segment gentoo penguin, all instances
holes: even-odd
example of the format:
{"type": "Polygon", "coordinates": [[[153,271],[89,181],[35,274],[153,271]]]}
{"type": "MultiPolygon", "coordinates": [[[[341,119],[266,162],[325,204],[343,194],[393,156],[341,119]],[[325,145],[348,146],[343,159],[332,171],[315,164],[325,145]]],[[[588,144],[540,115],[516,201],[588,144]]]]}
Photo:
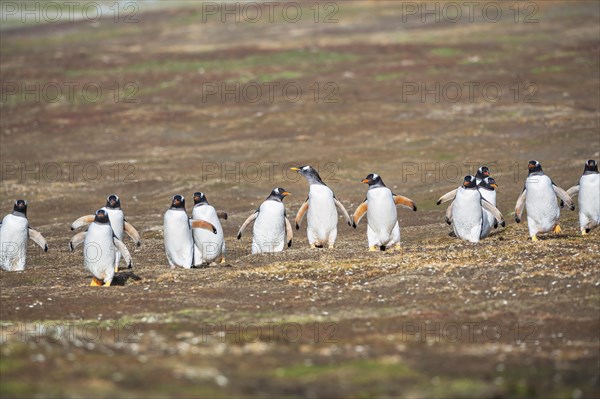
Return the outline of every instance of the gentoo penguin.
{"type": "Polygon", "coordinates": [[[172,197],[171,207],[165,212],[163,230],[165,250],[170,267],[173,269],[177,266],[189,269],[194,265],[194,245],[192,229],[199,228],[210,230],[213,234],[217,234],[216,227],[204,220],[193,220],[189,219],[185,208],[185,198],[181,195],[177,194],[172,197]]]}
{"type": "MultiPolygon", "coordinates": [[[[495,181],[492,177],[486,177],[478,183],[478,187],[481,195],[484,199],[494,206],[496,206],[496,189],[498,186],[495,181]]],[[[498,226],[495,216],[491,212],[484,208],[483,213],[484,220],[483,221],[482,231],[480,237],[481,238],[488,236],[492,229],[498,226]]]]}
{"type": "Polygon", "coordinates": [[[537,234],[542,233],[546,233],[552,231],[557,234],[562,231],[559,225],[560,209],[556,198],[557,194],[561,200],[572,210],[574,210],[574,205],[569,195],[563,189],[559,187],[543,172],[541,164],[537,160],[533,160],[528,163],[528,176],[525,181],[525,186],[517,201],[515,212],[515,222],[520,223],[524,206],[527,211],[527,217],[529,233],[532,240],[537,241],[537,234]]]}
{"type": "Polygon", "coordinates": [[[453,222],[452,225],[456,236],[464,240],[475,243],[479,242],[484,224],[484,209],[490,211],[501,225],[505,225],[504,219],[498,209],[484,199],[478,189],[475,176],[465,176],[462,186],[457,189],[456,196],[452,205],[453,222]]]}
{"type": "Polygon", "coordinates": [[[115,252],[120,252],[128,266],[128,268],[132,268],[132,260],[129,252],[124,244],[116,236],[112,228],[107,210],[100,209],[95,213],[94,220],[89,226],[87,231],[76,234],[69,243],[69,247],[72,252],[82,241],[84,245],[84,266],[93,276],[90,286],[110,286],[114,277],[115,272],[114,268],[115,252]]]}
{"type": "Polygon", "coordinates": [[[283,201],[286,196],[291,194],[284,189],[280,187],[274,189],[257,210],[252,213],[241,226],[238,232],[237,239],[240,239],[245,228],[254,220],[252,246],[252,254],[263,253],[281,252],[286,242],[288,247],[292,246],[293,232],[290,222],[287,217],[283,201]]]}
{"type": "Polygon", "coordinates": [[[570,188],[567,192],[571,198],[578,194],[579,214],[580,230],[582,235],[586,235],[592,229],[600,225],[600,176],[596,160],[588,160],[585,164],[583,175],[581,177],[578,184],[570,188]]]}
{"type": "MultiPolygon", "coordinates": [[[[117,238],[122,242],[125,231],[130,236],[138,247],[141,245],[140,236],[137,230],[129,223],[125,219],[123,210],[121,208],[120,198],[116,194],[112,194],[107,197],[106,205],[102,209],[106,211],[109,216],[110,223],[117,238]]],[[[71,231],[91,223],[95,220],[95,215],[88,215],[81,217],[71,224],[71,231]]],[[[121,256],[120,252],[116,250],[115,257],[115,272],[117,271],[121,256]]]]}
{"type": "Polygon", "coordinates": [[[192,218],[207,221],[217,228],[217,233],[213,234],[203,229],[193,229],[194,251],[194,264],[197,266],[203,264],[209,264],[218,260],[224,263],[225,248],[224,233],[219,218],[227,220],[227,213],[220,211],[216,211],[214,207],[210,205],[204,193],[198,192],[193,194],[194,206],[192,210],[192,218]]]}
{"type": "Polygon", "coordinates": [[[305,214],[308,213],[307,218],[307,237],[311,247],[322,247],[327,244],[330,249],[334,247],[335,242],[337,235],[337,229],[338,215],[336,208],[342,213],[349,226],[352,226],[352,221],[346,210],[342,204],[335,196],[333,192],[321,179],[317,171],[313,167],[308,166],[294,167],[290,169],[298,172],[307,179],[309,186],[309,192],[308,197],[299,210],[295,219],[296,229],[299,229],[305,214]]]}
{"type": "Polygon", "coordinates": [[[363,216],[367,214],[367,232],[369,251],[375,251],[379,249],[383,251],[390,248],[395,245],[399,250],[400,244],[400,228],[398,223],[396,206],[401,205],[413,210],[417,210],[416,204],[411,200],[405,197],[394,194],[384,183],[380,176],[376,174],[370,174],[361,182],[369,185],[365,201],[358,207],[353,216],[353,227],[355,228],[363,216]]]}
{"type": "MultiPolygon", "coordinates": [[[[481,166],[477,171],[475,178],[476,178],[476,184],[479,185],[484,178],[490,177],[490,172],[488,166],[481,166]]],[[[436,204],[439,205],[446,202],[455,200],[456,193],[458,189],[455,189],[445,194],[439,198],[436,204]]],[[[447,208],[445,220],[449,226],[452,222],[452,204],[451,202],[447,208]]]]}
{"type": "Polygon", "coordinates": [[[46,252],[48,251],[48,246],[44,237],[37,231],[29,227],[27,216],[27,201],[21,199],[14,202],[12,213],[5,216],[0,223],[0,265],[3,270],[10,271],[23,271],[26,265],[27,251],[27,242],[29,238],[37,244],[46,252]]]}

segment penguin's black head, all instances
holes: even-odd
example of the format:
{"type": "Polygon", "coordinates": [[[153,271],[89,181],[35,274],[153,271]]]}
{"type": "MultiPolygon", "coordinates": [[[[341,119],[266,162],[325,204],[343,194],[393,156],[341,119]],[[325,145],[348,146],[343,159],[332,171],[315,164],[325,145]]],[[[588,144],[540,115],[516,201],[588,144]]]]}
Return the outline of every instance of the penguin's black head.
{"type": "Polygon", "coordinates": [[[537,161],[535,160],[531,160],[530,162],[529,160],[528,166],[529,174],[537,172],[542,172],[542,168],[541,164],[537,161]]]}
{"type": "Polygon", "coordinates": [[[291,193],[280,187],[276,187],[278,188],[274,188],[266,200],[273,200],[281,202],[285,197],[291,195],[291,193]]]}
{"type": "Polygon", "coordinates": [[[22,199],[20,199],[15,201],[13,209],[14,212],[19,212],[25,215],[26,215],[27,211],[27,201],[22,199]]]}
{"type": "Polygon", "coordinates": [[[107,197],[106,207],[113,209],[119,209],[120,207],[120,201],[119,197],[115,194],[112,194],[107,197]]]}
{"type": "Polygon", "coordinates": [[[172,201],[171,208],[174,209],[180,209],[185,208],[185,200],[184,196],[177,194],[172,197],[172,201]]]}
{"type": "Polygon", "coordinates": [[[378,185],[385,186],[381,178],[378,174],[373,173],[371,174],[370,174],[364,179],[360,182],[370,185],[368,186],[376,186],[378,185]]]}
{"type": "Polygon", "coordinates": [[[486,177],[490,176],[490,172],[488,167],[487,166],[483,166],[479,168],[476,175],[476,178],[481,179],[481,180],[486,178],[486,177]]]}
{"type": "Polygon", "coordinates": [[[101,209],[96,211],[94,221],[102,224],[109,223],[109,218],[108,214],[105,210],[101,209]]]}
{"type": "Polygon", "coordinates": [[[290,168],[291,170],[296,171],[303,176],[308,180],[309,184],[324,184],[320,177],[320,176],[316,169],[309,165],[304,165],[306,166],[294,167],[290,168]]]}
{"type": "Polygon", "coordinates": [[[587,171],[587,173],[599,173],[598,165],[596,161],[594,160],[588,160],[585,165],[584,171],[584,175],[587,171]]]}
{"type": "Polygon", "coordinates": [[[490,177],[486,177],[480,182],[479,186],[486,189],[493,190],[497,189],[498,186],[494,178],[490,177]]]}
{"type": "Polygon", "coordinates": [[[194,205],[201,204],[208,204],[208,202],[206,196],[201,192],[195,192],[193,195],[194,205]]]}
{"type": "Polygon", "coordinates": [[[478,187],[477,186],[475,177],[471,175],[468,175],[464,177],[463,183],[463,187],[467,189],[474,188],[478,187]]]}

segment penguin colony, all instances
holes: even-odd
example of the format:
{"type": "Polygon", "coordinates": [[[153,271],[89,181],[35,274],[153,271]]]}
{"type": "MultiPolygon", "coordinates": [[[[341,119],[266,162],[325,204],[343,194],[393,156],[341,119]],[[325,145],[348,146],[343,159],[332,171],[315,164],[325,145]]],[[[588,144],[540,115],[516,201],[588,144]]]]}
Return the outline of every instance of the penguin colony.
{"type": "MultiPolygon", "coordinates": [[[[337,236],[338,211],[349,225],[356,228],[363,217],[367,215],[367,238],[369,251],[400,249],[401,235],[397,212],[397,205],[417,212],[417,205],[409,198],[393,193],[378,174],[371,173],[361,182],[368,185],[367,195],[351,217],[331,189],[324,183],[315,169],[308,165],[291,168],[307,179],[309,187],[308,196],[299,209],[294,221],[298,231],[306,215],[308,243],[313,248],[334,247],[337,236]]],[[[515,222],[520,223],[525,209],[530,239],[537,242],[539,234],[561,232],[559,221],[561,208],[575,209],[573,198],[578,195],[580,234],[585,235],[600,224],[600,175],[596,161],[588,160],[578,184],[565,191],[544,174],[541,163],[534,160],[528,163],[528,175],[515,207],[515,222]]],[[[194,203],[191,219],[186,210],[184,196],[177,194],[172,197],[171,205],[165,214],[163,228],[166,257],[171,268],[179,267],[186,268],[225,261],[225,242],[221,220],[227,220],[227,213],[217,210],[210,205],[204,193],[196,192],[193,196],[194,203]]],[[[83,243],[84,267],[93,277],[90,286],[110,286],[121,260],[125,261],[128,268],[132,268],[132,258],[123,241],[125,232],[139,247],[141,243],[139,232],[126,220],[118,195],[111,194],[107,199],[106,205],[91,215],[86,215],[73,222],[71,229],[88,228],[73,236],[69,243],[71,252],[83,243]]],[[[438,205],[450,201],[444,220],[453,228],[453,235],[463,240],[475,243],[489,235],[492,230],[505,225],[504,217],[496,207],[496,183],[487,167],[481,166],[475,176],[465,176],[461,186],[445,194],[437,201],[438,205]]],[[[291,193],[280,187],[273,189],[263,203],[247,218],[238,231],[237,240],[241,239],[244,231],[252,222],[252,254],[279,252],[292,245],[293,231],[283,201],[291,193]]],[[[19,199],[14,203],[13,212],[5,216],[0,223],[0,267],[7,271],[23,271],[26,265],[28,237],[48,252],[48,246],[44,237],[37,231],[29,227],[27,216],[27,201],[19,199]]]]}

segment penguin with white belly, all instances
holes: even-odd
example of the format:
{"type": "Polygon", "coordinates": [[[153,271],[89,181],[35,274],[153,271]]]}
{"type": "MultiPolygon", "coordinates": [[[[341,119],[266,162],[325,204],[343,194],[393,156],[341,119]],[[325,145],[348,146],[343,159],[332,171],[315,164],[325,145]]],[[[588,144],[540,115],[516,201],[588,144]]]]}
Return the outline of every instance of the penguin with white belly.
{"type": "Polygon", "coordinates": [[[330,248],[334,247],[337,235],[338,211],[341,212],[349,226],[352,226],[352,221],[348,213],[341,202],[336,198],[332,190],[324,183],[315,169],[308,165],[299,167],[293,167],[290,169],[296,171],[307,179],[309,186],[309,192],[307,200],[303,203],[298,212],[295,220],[296,228],[298,230],[306,213],[307,215],[307,237],[311,247],[322,247],[326,245],[330,248]]]}
{"type": "Polygon", "coordinates": [[[475,176],[465,176],[462,186],[457,189],[455,198],[452,207],[453,220],[452,225],[456,236],[464,240],[475,243],[479,242],[484,225],[484,209],[492,213],[497,221],[503,226],[505,225],[504,219],[498,209],[482,197],[481,193],[478,189],[475,176]]]}
{"type": "Polygon", "coordinates": [[[525,181],[525,186],[517,201],[515,212],[515,222],[520,223],[523,210],[526,207],[529,235],[533,241],[538,241],[537,234],[552,232],[556,234],[560,233],[561,229],[559,224],[560,210],[557,200],[557,196],[572,210],[574,210],[573,202],[567,192],[558,186],[543,172],[541,164],[537,160],[533,160],[528,163],[528,176],[525,181]]]}
{"type": "Polygon", "coordinates": [[[219,218],[227,220],[227,213],[220,211],[216,211],[214,207],[210,205],[204,193],[198,192],[193,194],[194,206],[192,210],[192,219],[204,220],[212,224],[217,230],[216,234],[203,229],[193,229],[194,251],[194,263],[196,267],[203,264],[209,264],[218,260],[223,264],[225,261],[225,244],[223,231],[219,218]]]}
{"type": "Polygon", "coordinates": [[[206,229],[216,236],[217,232],[217,228],[207,221],[189,219],[185,207],[185,197],[176,193],[172,198],[171,206],[166,212],[164,216],[164,223],[163,227],[164,243],[167,258],[171,269],[178,267],[182,267],[188,269],[194,265],[194,243],[192,230],[196,228],[206,229]]]}
{"type": "Polygon", "coordinates": [[[586,235],[594,228],[600,225],[600,175],[597,162],[594,160],[588,160],[585,164],[583,175],[581,177],[578,184],[567,190],[567,192],[571,198],[578,194],[579,216],[580,230],[582,235],[586,235]]]}
{"type": "Polygon", "coordinates": [[[105,209],[100,209],[95,213],[94,220],[89,226],[87,231],[76,234],[69,243],[70,250],[73,251],[77,246],[83,242],[84,260],[84,266],[93,276],[90,286],[110,286],[113,280],[115,272],[114,268],[115,256],[115,252],[120,252],[127,264],[128,268],[132,268],[132,260],[129,252],[124,244],[116,236],[110,222],[108,213],[105,209]]]}
{"type": "MultiPolygon", "coordinates": [[[[488,166],[481,166],[477,171],[475,178],[476,180],[476,184],[479,185],[485,178],[490,177],[490,172],[488,166]]],[[[458,189],[455,189],[445,194],[439,198],[436,204],[439,205],[446,202],[455,200],[456,193],[458,189]]],[[[450,203],[446,211],[446,218],[445,216],[446,223],[450,225],[452,222],[452,203],[450,203]]]]}
{"type": "Polygon", "coordinates": [[[280,252],[282,251],[286,242],[288,247],[292,245],[293,233],[291,225],[287,217],[283,199],[291,194],[284,189],[279,187],[273,189],[269,196],[265,200],[256,211],[251,214],[242,225],[238,231],[237,240],[241,239],[242,233],[251,222],[254,220],[252,246],[252,254],[280,252]]]}
{"type": "Polygon", "coordinates": [[[48,246],[44,237],[37,231],[29,227],[29,223],[27,217],[27,201],[21,199],[14,202],[13,212],[5,216],[0,223],[0,266],[3,270],[10,271],[21,271],[25,269],[27,258],[27,249],[28,239],[30,239],[40,246],[46,253],[48,250],[48,246]]]}
{"type": "Polygon", "coordinates": [[[384,183],[380,176],[376,174],[370,174],[361,182],[369,185],[365,201],[358,207],[353,216],[353,226],[355,229],[363,216],[367,214],[367,234],[369,251],[374,251],[379,250],[384,251],[395,246],[398,250],[400,246],[400,227],[398,222],[396,206],[400,205],[416,211],[418,206],[410,199],[393,193],[384,183]]]}
{"type": "MultiPolygon", "coordinates": [[[[106,205],[102,209],[106,211],[109,217],[110,223],[117,238],[122,241],[125,233],[131,237],[138,248],[141,244],[140,236],[138,232],[125,218],[124,213],[121,207],[120,199],[116,194],[112,194],[107,197],[106,205]]],[[[81,217],[71,224],[71,231],[91,223],[95,220],[95,215],[87,215],[81,217]]],[[[118,266],[121,258],[121,254],[118,250],[115,255],[115,272],[118,272],[118,266]]]]}

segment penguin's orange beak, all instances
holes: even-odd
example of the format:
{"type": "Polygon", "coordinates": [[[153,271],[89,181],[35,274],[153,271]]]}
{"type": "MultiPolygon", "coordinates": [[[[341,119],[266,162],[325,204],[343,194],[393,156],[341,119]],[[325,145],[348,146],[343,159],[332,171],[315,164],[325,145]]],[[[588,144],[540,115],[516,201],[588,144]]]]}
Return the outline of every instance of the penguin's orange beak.
{"type": "Polygon", "coordinates": [[[497,187],[499,186],[495,183],[494,183],[489,186],[493,187],[495,189],[499,188],[497,187]]]}
{"type": "Polygon", "coordinates": [[[371,181],[368,179],[364,179],[360,182],[364,183],[368,183],[371,181]]]}
{"type": "Polygon", "coordinates": [[[296,167],[291,167],[290,170],[295,171],[300,171],[300,168],[296,167]]]}
{"type": "Polygon", "coordinates": [[[466,181],[464,181],[463,184],[463,186],[468,186],[470,183],[466,181]]]}
{"type": "Polygon", "coordinates": [[[286,191],[285,190],[282,194],[283,196],[287,196],[291,195],[291,193],[286,191]]]}

